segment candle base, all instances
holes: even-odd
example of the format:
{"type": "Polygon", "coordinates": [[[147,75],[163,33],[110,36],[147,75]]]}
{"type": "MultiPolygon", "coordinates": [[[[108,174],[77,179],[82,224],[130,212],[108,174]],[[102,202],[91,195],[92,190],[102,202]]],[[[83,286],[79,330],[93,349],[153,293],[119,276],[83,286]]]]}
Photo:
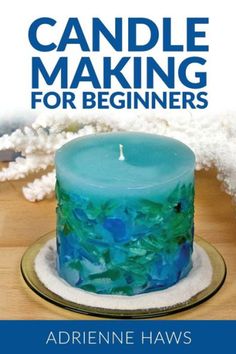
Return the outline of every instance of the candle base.
{"type": "Polygon", "coordinates": [[[194,251],[193,256],[193,268],[187,276],[175,285],[165,290],[157,291],[140,295],[129,296],[109,295],[101,295],[92,293],[72,287],[59,277],[56,268],[56,249],[55,232],[48,234],[29,247],[22,258],[21,267],[22,274],[28,286],[41,297],[50,302],[67,310],[89,315],[113,318],[146,318],[163,316],[182,311],[197,305],[205,301],[216,293],[224,283],[226,272],[226,267],[223,258],[214,247],[204,240],[198,237],[195,237],[194,251]]]}

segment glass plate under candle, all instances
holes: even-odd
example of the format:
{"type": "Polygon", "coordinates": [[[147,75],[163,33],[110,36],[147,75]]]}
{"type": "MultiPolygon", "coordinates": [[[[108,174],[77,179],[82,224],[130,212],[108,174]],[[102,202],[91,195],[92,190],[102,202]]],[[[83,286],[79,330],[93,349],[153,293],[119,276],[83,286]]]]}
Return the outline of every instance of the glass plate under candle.
{"type": "Polygon", "coordinates": [[[200,304],[214,295],[220,288],[223,284],[226,276],[226,266],[223,258],[220,254],[211,244],[199,237],[195,237],[195,242],[205,250],[210,260],[213,270],[212,280],[209,286],[194,296],[184,303],[179,303],[175,305],[162,308],[151,308],[136,310],[122,310],[101,308],[83,305],[66,300],[49,290],[39,279],[34,269],[34,261],[38,253],[50,239],[55,238],[55,232],[51,232],[38,240],[27,249],[22,258],[21,265],[21,271],[26,284],[37,294],[46,300],[58,306],[68,310],[87,315],[100,316],[98,317],[137,319],[165,316],[185,310],[200,304]]]}

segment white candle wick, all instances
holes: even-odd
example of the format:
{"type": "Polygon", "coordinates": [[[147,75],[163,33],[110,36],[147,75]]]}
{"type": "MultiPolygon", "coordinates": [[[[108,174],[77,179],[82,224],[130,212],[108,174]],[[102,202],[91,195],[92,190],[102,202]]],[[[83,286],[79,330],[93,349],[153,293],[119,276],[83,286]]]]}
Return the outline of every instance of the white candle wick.
{"type": "Polygon", "coordinates": [[[125,159],[125,157],[123,151],[123,145],[121,144],[119,144],[120,153],[119,158],[120,161],[124,161],[125,159]]]}

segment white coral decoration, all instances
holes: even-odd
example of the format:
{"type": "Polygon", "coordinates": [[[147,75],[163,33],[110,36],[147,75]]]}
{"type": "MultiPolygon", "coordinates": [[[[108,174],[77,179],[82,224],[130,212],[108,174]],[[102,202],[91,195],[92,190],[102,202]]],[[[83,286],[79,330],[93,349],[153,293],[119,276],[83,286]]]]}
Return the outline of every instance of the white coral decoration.
{"type": "Polygon", "coordinates": [[[36,179],[31,183],[28,184],[27,187],[23,187],[23,193],[26,199],[33,202],[37,200],[41,200],[45,198],[46,197],[50,197],[53,193],[53,191],[56,179],[55,178],[55,172],[52,172],[42,176],[40,179],[36,179]]]}
{"type": "Polygon", "coordinates": [[[223,181],[227,192],[236,199],[236,114],[226,114],[219,116],[190,116],[187,112],[181,116],[170,114],[162,117],[154,115],[119,114],[119,116],[114,114],[107,116],[99,114],[74,116],[41,114],[30,127],[26,127],[22,130],[17,130],[10,135],[5,135],[0,138],[0,150],[11,149],[21,152],[21,156],[0,171],[0,181],[23,178],[32,173],[41,172],[43,176],[23,187],[23,195],[30,201],[40,200],[53,194],[55,183],[55,174],[53,170],[55,151],[67,142],[75,138],[89,134],[114,131],[141,131],[169,136],[180,140],[192,148],[196,155],[198,169],[215,166],[218,171],[218,178],[223,181]],[[42,172],[48,169],[52,171],[42,172]]]}

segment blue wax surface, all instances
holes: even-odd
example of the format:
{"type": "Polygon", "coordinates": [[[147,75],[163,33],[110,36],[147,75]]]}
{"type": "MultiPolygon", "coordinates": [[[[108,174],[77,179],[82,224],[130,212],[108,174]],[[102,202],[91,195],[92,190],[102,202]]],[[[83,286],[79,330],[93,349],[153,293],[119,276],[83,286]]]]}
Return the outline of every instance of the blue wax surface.
{"type": "Polygon", "coordinates": [[[185,145],[174,139],[151,134],[126,132],[124,133],[114,133],[93,135],[73,140],[57,152],[56,159],[57,174],[59,179],[63,180],[65,186],[68,190],[75,191],[78,187],[82,189],[85,187],[86,191],[100,189],[102,193],[120,194],[126,194],[135,195],[140,190],[153,188],[175,183],[186,178],[194,170],[195,158],[193,152],[185,145]],[[119,145],[122,144],[125,158],[124,162],[119,160],[119,145]]]}

